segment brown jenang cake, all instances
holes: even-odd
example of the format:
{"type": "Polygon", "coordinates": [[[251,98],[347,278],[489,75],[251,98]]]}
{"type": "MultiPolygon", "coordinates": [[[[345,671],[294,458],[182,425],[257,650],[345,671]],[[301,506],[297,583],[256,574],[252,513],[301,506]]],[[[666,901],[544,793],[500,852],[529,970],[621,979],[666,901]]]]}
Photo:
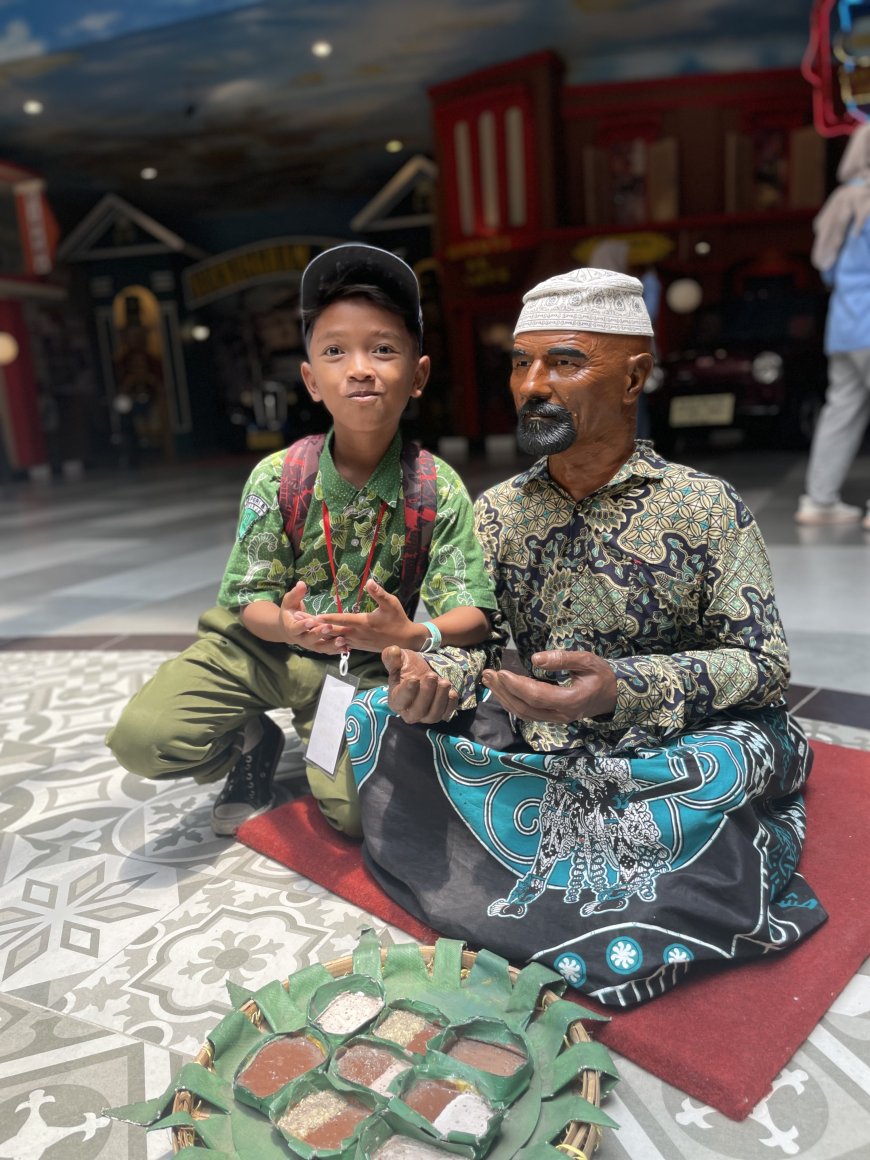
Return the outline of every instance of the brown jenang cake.
{"type": "Polygon", "coordinates": [[[526,1061],[526,1056],[514,1047],[496,1044],[471,1037],[462,1036],[456,1039],[446,1053],[450,1057],[495,1076],[508,1077],[516,1073],[526,1061]]]}
{"type": "Polygon", "coordinates": [[[275,1036],[261,1047],[237,1078],[238,1083],[256,1096],[264,1098],[275,1093],[287,1083],[321,1064],[326,1058],[324,1047],[313,1039],[303,1034],[275,1036]]]}
{"type": "Polygon", "coordinates": [[[415,1081],[401,1097],[404,1103],[426,1119],[443,1135],[453,1132],[463,1132],[477,1138],[484,1136],[494,1115],[494,1110],[481,1095],[464,1083],[447,1079],[422,1078],[415,1081]]]}

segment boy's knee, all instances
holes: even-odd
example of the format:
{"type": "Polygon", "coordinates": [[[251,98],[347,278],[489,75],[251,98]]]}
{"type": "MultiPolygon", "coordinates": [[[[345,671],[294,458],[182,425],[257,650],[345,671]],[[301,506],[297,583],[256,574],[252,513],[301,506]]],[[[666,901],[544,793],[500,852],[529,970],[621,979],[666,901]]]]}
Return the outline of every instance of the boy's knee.
{"type": "Polygon", "coordinates": [[[333,828],[342,832],[350,837],[361,837],[362,833],[359,804],[358,800],[318,799],[318,805],[325,819],[333,828]]]}
{"type": "Polygon", "coordinates": [[[167,766],[163,753],[164,748],[157,730],[159,723],[151,712],[141,710],[134,700],[125,708],[117,722],[106,737],[106,744],[121,766],[132,773],[148,778],[158,778],[172,772],[167,766]]]}
{"type": "Polygon", "coordinates": [[[306,764],[306,772],[309,788],[315,798],[324,817],[332,827],[352,837],[361,837],[360,806],[355,782],[351,771],[348,753],[344,751],[339,758],[334,776],[330,776],[313,764],[306,764]]]}
{"type": "Polygon", "coordinates": [[[146,763],[142,760],[145,746],[142,730],[143,722],[139,721],[134,706],[128,705],[105,738],[105,743],[122,767],[133,772],[142,773],[142,766],[146,763]]]}

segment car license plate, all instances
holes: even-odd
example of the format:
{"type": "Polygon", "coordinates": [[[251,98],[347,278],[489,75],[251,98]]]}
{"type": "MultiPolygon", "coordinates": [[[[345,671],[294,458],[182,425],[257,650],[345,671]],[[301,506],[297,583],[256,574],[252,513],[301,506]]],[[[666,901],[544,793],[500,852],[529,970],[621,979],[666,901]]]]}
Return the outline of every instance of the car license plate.
{"type": "Polygon", "coordinates": [[[671,400],[669,412],[669,422],[672,427],[716,426],[730,425],[733,421],[735,405],[735,395],[731,393],[676,397],[671,400]]]}

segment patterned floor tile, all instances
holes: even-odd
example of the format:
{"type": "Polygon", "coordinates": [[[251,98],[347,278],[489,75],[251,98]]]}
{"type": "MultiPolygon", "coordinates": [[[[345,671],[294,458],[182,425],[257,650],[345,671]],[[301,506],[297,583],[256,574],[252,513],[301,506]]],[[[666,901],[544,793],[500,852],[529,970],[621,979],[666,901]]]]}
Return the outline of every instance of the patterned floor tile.
{"type": "Polygon", "coordinates": [[[800,1050],[776,1079],[773,1090],[743,1122],[735,1122],[656,1079],[624,1058],[618,1061],[622,1082],[607,1102],[607,1112],[621,1125],[618,1132],[609,1133],[599,1154],[602,1160],[720,1160],[724,1157],[754,1160],[799,1156],[804,1160],[856,1160],[864,1155],[857,1141],[870,1139],[870,1111],[831,1077],[809,1046],[800,1050]]]}
{"type": "Polygon", "coordinates": [[[103,853],[58,862],[47,862],[14,875],[19,849],[13,845],[11,876],[0,889],[0,990],[49,1007],[77,980],[89,976],[98,964],[112,960],[122,949],[185,899],[196,888],[198,875],[158,865],[151,866],[103,853]]]}
{"type": "MultiPolygon", "coordinates": [[[[212,804],[220,786],[201,786],[185,780],[155,787],[156,793],[123,814],[107,837],[113,849],[148,866],[156,864],[187,868],[205,875],[214,875],[241,880],[268,879],[274,884],[285,884],[294,876],[284,867],[264,866],[265,860],[247,847],[225,837],[215,837],[210,822],[212,804]]],[[[276,804],[281,805],[302,790],[302,785],[296,781],[275,783],[276,804]]]]}
{"type": "Polygon", "coordinates": [[[341,957],[352,951],[364,926],[383,930],[385,925],[331,895],[316,895],[290,887],[280,890],[260,884],[212,878],[173,911],[166,914],[87,977],[78,979],[63,998],[55,1000],[55,1009],[193,1055],[211,1029],[229,1010],[225,984],[228,978],[253,990],[313,962],[341,957]]]}
{"type": "Polygon", "coordinates": [[[162,788],[122,771],[103,745],[75,750],[57,750],[44,768],[14,783],[3,781],[0,796],[0,815],[4,838],[13,840],[12,850],[0,869],[0,880],[5,882],[26,870],[50,861],[63,862],[82,855],[114,850],[113,836],[116,825],[144,802],[157,796],[162,788]]]}
{"type": "Polygon", "coordinates": [[[159,1160],[167,1160],[172,1152],[166,1131],[148,1138],[143,1130],[103,1117],[102,1109],[138,1101],[163,1091],[183,1061],[176,1053],[0,995],[0,1140],[1,1160],[159,1160]]]}
{"type": "Polygon", "coordinates": [[[145,681],[170,654],[162,651],[114,652],[99,652],[65,649],[34,654],[30,651],[5,651],[3,659],[3,675],[4,696],[0,706],[0,714],[5,715],[15,693],[25,693],[36,690],[43,697],[81,707],[92,705],[95,696],[104,691],[113,692],[120,704],[145,681]]]}

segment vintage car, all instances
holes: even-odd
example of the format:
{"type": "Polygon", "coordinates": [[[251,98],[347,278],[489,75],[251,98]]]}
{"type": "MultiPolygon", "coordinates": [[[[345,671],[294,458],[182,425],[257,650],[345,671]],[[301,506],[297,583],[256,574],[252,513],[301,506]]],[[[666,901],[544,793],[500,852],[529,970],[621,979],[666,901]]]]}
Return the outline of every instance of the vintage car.
{"type": "Polygon", "coordinates": [[[827,364],[822,344],[827,294],[817,291],[783,291],[762,288],[699,310],[683,348],[662,356],[645,388],[651,435],[661,453],[670,454],[678,443],[694,442],[727,429],[760,446],[806,447],[825,396],[827,364]]]}

